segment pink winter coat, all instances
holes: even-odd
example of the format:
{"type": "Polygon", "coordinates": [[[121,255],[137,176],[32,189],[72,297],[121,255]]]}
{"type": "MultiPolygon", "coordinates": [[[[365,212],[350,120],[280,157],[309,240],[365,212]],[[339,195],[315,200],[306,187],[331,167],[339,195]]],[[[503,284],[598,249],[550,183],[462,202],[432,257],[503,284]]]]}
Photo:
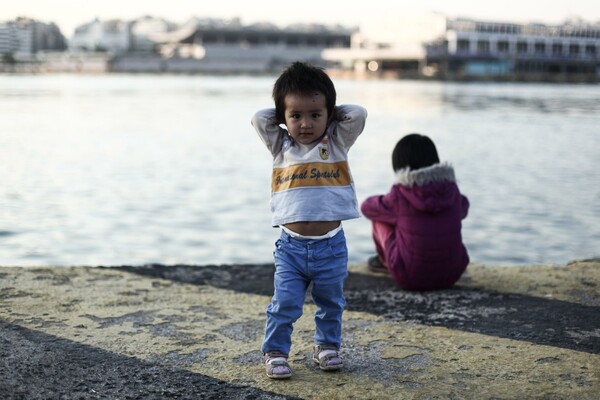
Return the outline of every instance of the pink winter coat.
{"type": "Polygon", "coordinates": [[[384,259],[393,277],[402,288],[410,290],[431,290],[451,287],[460,277],[469,263],[469,257],[461,237],[461,220],[468,216],[469,200],[461,194],[455,181],[453,168],[447,162],[416,170],[401,170],[396,172],[396,182],[388,194],[369,197],[361,204],[361,211],[369,220],[389,225],[390,234],[383,246],[385,254],[384,259]]]}

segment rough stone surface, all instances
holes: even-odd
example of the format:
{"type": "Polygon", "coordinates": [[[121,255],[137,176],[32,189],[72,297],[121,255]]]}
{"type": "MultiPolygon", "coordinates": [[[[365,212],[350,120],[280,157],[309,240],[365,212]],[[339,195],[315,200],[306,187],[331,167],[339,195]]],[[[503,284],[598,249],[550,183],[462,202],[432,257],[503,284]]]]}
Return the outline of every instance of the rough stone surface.
{"type": "Polygon", "coordinates": [[[472,264],[454,289],[427,293],[400,291],[388,277],[369,273],[364,266],[352,266],[346,285],[347,310],[344,315],[343,350],[346,365],[341,373],[324,373],[314,366],[311,357],[314,305],[307,296],[304,315],[295,325],[290,361],[295,375],[288,381],[271,381],[264,375],[260,350],[265,309],[273,292],[273,265],[171,266],[160,265],[108,267],[0,268],[0,399],[76,398],[87,399],[151,399],[155,398],[224,399],[325,399],[500,398],[597,399],[600,392],[600,260],[586,260],[559,267],[492,267],[472,264]]]}

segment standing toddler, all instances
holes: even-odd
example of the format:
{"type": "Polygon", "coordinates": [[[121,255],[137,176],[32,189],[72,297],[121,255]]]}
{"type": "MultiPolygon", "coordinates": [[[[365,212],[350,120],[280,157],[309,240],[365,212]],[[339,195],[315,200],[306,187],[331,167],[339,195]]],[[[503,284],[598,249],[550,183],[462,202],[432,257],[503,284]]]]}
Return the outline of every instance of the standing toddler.
{"type": "Polygon", "coordinates": [[[347,248],[341,221],[359,217],[355,190],[347,159],[348,151],[364,128],[367,113],[364,108],[356,105],[336,105],[336,92],[333,82],[322,69],[300,62],[295,62],[285,70],[275,82],[273,90],[274,108],[257,111],[252,120],[252,124],[273,157],[271,192],[272,226],[282,228],[274,253],[275,268],[274,293],[271,303],[268,307],[264,341],[262,345],[267,376],[274,379],[289,378],[292,372],[287,361],[291,346],[291,337],[294,323],[302,314],[306,291],[312,281],[312,297],[316,305],[313,359],[322,370],[338,370],[344,365],[339,353],[342,331],[342,315],[345,305],[342,286],[347,275],[347,248]]]}

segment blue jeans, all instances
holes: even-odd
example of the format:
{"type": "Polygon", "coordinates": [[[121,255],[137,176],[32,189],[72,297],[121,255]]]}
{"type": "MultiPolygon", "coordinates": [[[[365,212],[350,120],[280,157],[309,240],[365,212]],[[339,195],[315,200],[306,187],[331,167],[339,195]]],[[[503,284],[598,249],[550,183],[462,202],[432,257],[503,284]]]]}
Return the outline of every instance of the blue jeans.
{"type": "Polygon", "coordinates": [[[346,303],[343,294],[343,283],[347,276],[347,250],[344,232],[340,230],[334,237],[318,240],[300,239],[292,237],[283,231],[276,243],[274,254],[276,270],[274,280],[275,289],[271,304],[267,308],[267,320],[265,330],[265,336],[262,346],[262,353],[278,351],[289,355],[293,324],[302,314],[306,292],[311,282],[313,283],[311,294],[317,308],[315,316],[316,328],[314,338],[315,344],[324,344],[333,345],[339,348],[341,344],[342,314],[346,303]]]}

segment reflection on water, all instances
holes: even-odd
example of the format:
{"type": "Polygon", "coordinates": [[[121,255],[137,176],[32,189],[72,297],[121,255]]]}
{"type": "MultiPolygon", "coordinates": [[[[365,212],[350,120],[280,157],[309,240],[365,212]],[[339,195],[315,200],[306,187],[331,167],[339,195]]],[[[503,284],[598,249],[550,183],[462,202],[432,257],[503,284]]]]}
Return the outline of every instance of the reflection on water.
{"type": "Polygon", "coordinates": [[[523,113],[549,113],[557,115],[584,115],[588,113],[598,111],[598,101],[597,88],[590,86],[574,86],[568,89],[561,85],[549,85],[542,87],[538,85],[516,84],[507,84],[501,85],[495,84],[481,85],[465,84],[461,87],[451,83],[442,95],[443,102],[450,107],[460,110],[472,112],[486,110],[498,111],[502,110],[523,113]]]}
{"type": "MultiPolygon", "coordinates": [[[[250,125],[249,120],[255,110],[271,105],[270,91],[275,77],[218,77],[131,75],[54,75],[46,76],[0,76],[0,265],[108,265],[158,263],[218,264],[270,261],[277,230],[270,227],[269,207],[270,157],[250,125]]],[[[464,224],[465,241],[473,261],[494,264],[564,263],[573,259],[600,256],[600,173],[597,167],[600,156],[600,89],[596,86],[568,85],[464,84],[431,82],[338,80],[336,84],[340,103],[361,103],[369,109],[367,128],[349,154],[359,201],[372,194],[388,192],[393,180],[390,158],[392,148],[401,136],[412,131],[428,134],[436,143],[441,157],[454,165],[461,189],[471,200],[471,212],[464,224]]],[[[345,222],[351,263],[363,262],[373,252],[369,222],[363,218],[345,222]]]]}

